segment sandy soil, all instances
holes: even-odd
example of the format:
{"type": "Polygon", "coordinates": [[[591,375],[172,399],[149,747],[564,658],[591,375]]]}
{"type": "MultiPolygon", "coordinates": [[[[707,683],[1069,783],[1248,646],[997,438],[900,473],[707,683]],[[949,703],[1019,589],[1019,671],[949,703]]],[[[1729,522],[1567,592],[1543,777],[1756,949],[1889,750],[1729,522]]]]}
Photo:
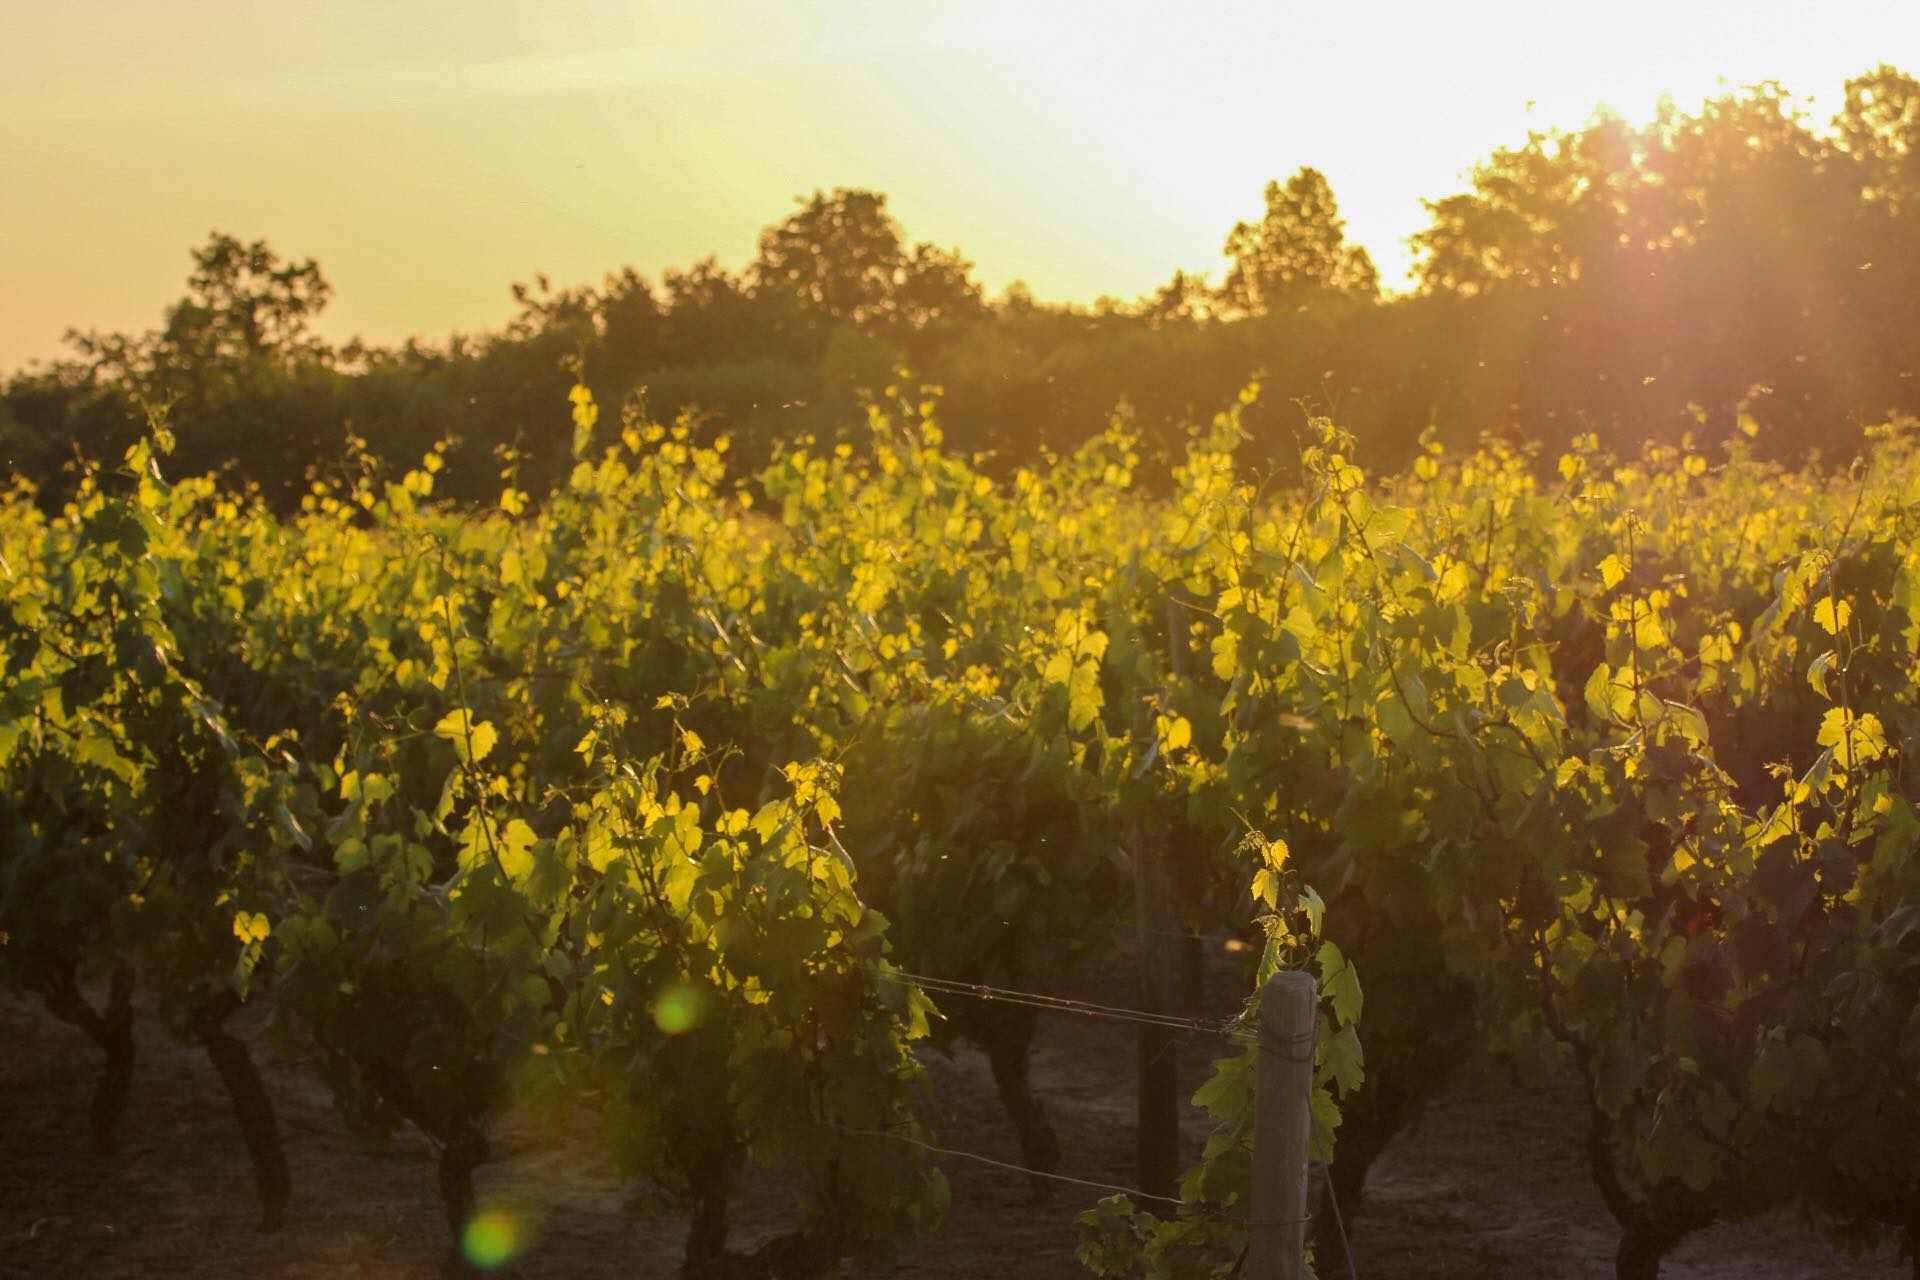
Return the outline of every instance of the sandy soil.
{"type": "MultiPolygon", "coordinates": [[[[249,1168],[224,1092],[203,1054],[168,1042],[149,1018],[140,1020],[134,1092],[116,1156],[94,1155],[85,1112],[99,1056],[82,1035],[26,1000],[0,999],[0,1277],[414,1278],[435,1276],[446,1246],[428,1145],[411,1138],[378,1155],[357,1147],[301,1061],[262,1055],[291,1161],[296,1193],[286,1231],[259,1235],[249,1168]]],[[[1370,1182],[1368,1213],[1351,1225],[1355,1275],[1369,1280],[1610,1276],[1614,1236],[1609,1218],[1582,1170],[1579,1102],[1571,1085],[1444,1107],[1385,1153],[1370,1182]]],[[[482,1196],[520,1209],[535,1226],[531,1248],[502,1274],[524,1277],[629,1277],[664,1280],[676,1274],[682,1236],[678,1224],[623,1215],[621,1190],[582,1143],[555,1147],[509,1127],[496,1144],[503,1157],[482,1172],[482,1196]]],[[[1073,1216],[1099,1193],[1061,1187],[1040,1201],[1023,1178],[966,1161],[946,1160],[955,1206],[944,1228],[890,1274],[941,1280],[1075,1276],[1073,1216]]],[[[1061,1015],[1043,1022],[1033,1068],[1074,1176],[1122,1184],[1132,1181],[1132,1041],[1129,1027],[1061,1015]]],[[[1673,1280],[1911,1275],[1891,1258],[1848,1266],[1788,1213],[1757,1222],[1714,1227],[1685,1243],[1662,1271],[1673,1280]]],[[[995,1099],[985,1055],[963,1045],[951,1059],[929,1055],[943,1144],[1012,1162],[1018,1145],[995,1099]]],[[[1183,1054],[1182,1075],[1197,1086],[1212,1046],[1193,1042],[1183,1054]]],[[[756,1223],[745,1206],[738,1213],[742,1243],[777,1226],[777,1210],[756,1223]]],[[[783,1188],[773,1179],[754,1187],[754,1204],[779,1205],[783,1188]]],[[[1204,1118],[1195,1112],[1185,1127],[1191,1155],[1205,1138],[1204,1118]]],[[[234,1024],[245,1035],[259,1017],[251,1010],[234,1024]]],[[[1111,1000],[1113,983],[1084,992],[1111,1000]]]]}

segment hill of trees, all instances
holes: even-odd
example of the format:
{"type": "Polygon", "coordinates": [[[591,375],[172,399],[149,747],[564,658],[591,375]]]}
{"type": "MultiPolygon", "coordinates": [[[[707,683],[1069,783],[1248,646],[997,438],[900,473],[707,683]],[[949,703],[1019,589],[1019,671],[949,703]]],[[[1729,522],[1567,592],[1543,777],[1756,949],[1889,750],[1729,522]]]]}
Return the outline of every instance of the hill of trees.
{"type": "Polygon", "coordinates": [[[441,492],[491,498],[504,471],[539,492],[567,467],[570,426],[555,411],[580,371],[604,404],[641,396],[656,418],[692,414],[701,439],[725,432],[750,460],[765,459],[777,438],[838,435],[864,419],[854,388],[883,388],[902,366],[943,389],[949,444],[1001,468],[1074,447],[1119,411],[1130,415],[1150,457],[1176,453],[1183,424],[1210,413],[1254,375],[1266,388],[1249,421],[1269,458],[1293,457],[1304,410],[1334,414],[1384,466],[1410,458],[1422,434],[1462,444],[1485,432],[1557,443],[1586,434],[1629,453],[1647,438],[1713,440],[1743,426],[1776,456],[1818,455],[1833,424],[1920,410],[1920,80],[1884,64],[1848,82],[1840,112],[1820,123],[1774,84],[1726,95],[1689,114],[1668,106],[1643,128],[1603,112],[1575,131],[1535,132],[1479,163],[1464,191],[1428,202],[1431,224],[1416,235],[1417,286],[1386,296],[1366,251],[1348,242],[1333,191],[1311,167],[1268,186],[1260,216],[1230,229],[1221,284],[1180,272],[1150,297],[1081,307],[1039,304],[1019,285],[989,300],[959,251],[909,241],[875,191],[817,192],[763,232],[755,259],[737,276],[709,259],[651,280],[626,267],[593,286],[513,285],[517,312],[502,332],[387,348],[323,342],[313,325],[332,295],[320,265],[218,233],[193,252],[186,294],[147,335],[71,333],[71,356],[14,373],[0,395],[0,455],[56,497],[73,456],[117,456],[163,408],[179,442],[177,470],[226,471],[282,502],[305,490],[311,471],[340,457],[349,431],[380,457],[415,460],[443,436],[458,437],[441,492]]]}

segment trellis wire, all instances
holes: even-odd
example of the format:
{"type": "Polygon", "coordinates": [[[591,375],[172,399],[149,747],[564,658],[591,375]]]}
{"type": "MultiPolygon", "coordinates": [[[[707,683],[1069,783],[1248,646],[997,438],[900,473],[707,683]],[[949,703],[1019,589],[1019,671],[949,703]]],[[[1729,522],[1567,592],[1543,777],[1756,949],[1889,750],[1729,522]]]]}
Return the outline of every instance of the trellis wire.
{"type": "Polygon", "coordinates": [[[1276,1226],[1311,1225],[1311,1214],[1307,1218],[1254,1222],[1238,1218],[1200,1203],[1151,1194],[1135,1188],[1032,1169],[1019,1164],[965,1150],[945,1147],[899,1132],[883,1130],[855,1128],[825,1121],[827,1127],[852,1136],[880,1138],[905,1144],[939,1155],[965,1160],[985,1166],[1030,1177],[1121,1195],[1152,1204],[1173,1206],[1199,1215],[1249,1226],[1276,1226]]]}
{"type": "Polygon", "coordinates": [[[1288,1043],[1270,1042],[1254,1030],[1230,1019],[1221,1021],[1156,1014],[1150,1012],[923,975],[896,968],[885,969],[869,965],[868,970],[884,980],[917,985],[929,991],[964,996],[989,1003],[996,1002],[1101,1019],[1216,1035],[1244,1044],[1258,1044],[1263,1048],[1287,1053],[1291,1060],[1303,1060],[1291,1050],[1300,1045],[1312,1045],[1317,1037],[1312,1031],[1293,1038],[1288,1043]]]}
{"type": "MultiPolygon", "coordinates": [[[[1304,1058],[1293,1052],[1300,1046],[1312,1046],[1318,1038],[1313,1030],[1280,1042],[1271,1041],[1233,1020],[1222,1021],[1158,1014],[1140,1010],[918,974],[900,968],[869,965],[864,967],[884,980],[917,985],[929,991],[1088,1017],[1223,1036],[1244,1043],[1256,1043],[1264,1050],[1283,1051],[1294,1061],[1311,1060],[1312,1047],[1304,1058]]],[[[1310,1226],[1314,1217],[1268,1221],[1243,1220],[1195,1202],[1147,1193],[1139,1189],[1035,1169],[974,1152],[940,1146],[906,1134],[882,1130],[856,1129],[827,1121],[828,1127],[853,1136],[874,1137],[904,1143],[932,1153],[1034,1178],[1115,1194],[1151,1204],[1170,1205],[1193,1213],[1254,1228],[1264,1226],[1310,1226]]],[[[1330,1175],[1323,1181],[1350,1280],[1357,1280],[1357,1271],[1330,1175]]]]}

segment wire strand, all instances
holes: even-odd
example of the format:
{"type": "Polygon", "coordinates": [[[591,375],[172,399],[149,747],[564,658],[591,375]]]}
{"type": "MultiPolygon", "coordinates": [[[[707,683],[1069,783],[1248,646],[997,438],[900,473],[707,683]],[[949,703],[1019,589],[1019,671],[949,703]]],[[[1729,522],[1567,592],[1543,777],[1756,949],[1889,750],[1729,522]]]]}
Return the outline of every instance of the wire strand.
{"type": "Polygon", "coordinates": [[[896,968],[886,969],[868,964],[869,971],[886,980],[916,984],[929,991],[1044,1010],[1220,1036],[1242,1044],[1253,1044],[1265,1051],[1283,1054],[1289,1061],[1302,1062],[1314,1060],[1317,1029],[1278,1039],[1233,1020],[1219,1021],[1160,1014],[917,974],[896,968]],[[1306,1053],[1295,1051],[1305,1045],[1306,1053]]]}
{"type": "Polygon", "coordinates": [[[1159,1027],[1252,1040],[1255,1034],[1235,1020],[1214,1020],[1158,1013],[990,986],[917,974],[898,968],[885,969],[869,964],[870,970],[883,979],[918,985],[929,991],[966,996],[986,1002],[998,1002],[1159,1027]]]}
{"type": "Polygon", "coordinates": [[[895,1131],[853,1128],[833,1122],[823,1122],[827,1127],[852,1136],[880,1138],[901,1143],[933,1153],[1035,1178],[1117,1194],[1156,1205],[1170,1206],[1224,1221],[1240,1223],[1250,1228],[1262,1226],[1309,1226],[1313,1217],[1267,1221],[1240,1219],[1205,1205],[1172,1197],[1156,1195],[1134,1188],[1034,1169],[974,1152],[941,1146],[895,1131]]]}
{"type": "Polygon", "coordinates": [[[1322,1163],[1322,1169],[1325,1191],[1341,1246],[1346,1270],[1350,1280],[1357,1280],[1356,1265],[1345,1228],[1343,1215],[1339,1205],[1330,1167],[1322,1163]]]}
{"type": "Polygon", "coordinates": [[[936,978],[899,971],[899,976],[932,990],[970,996],[982,1000],[1020,1004],[1086,1016],[1133,1022],[1149,1025],[1219,1034],[1237,1031],[1235,1024],[1100,1004],[1038,993],[1025,992],[956,980],[936,978]]]}

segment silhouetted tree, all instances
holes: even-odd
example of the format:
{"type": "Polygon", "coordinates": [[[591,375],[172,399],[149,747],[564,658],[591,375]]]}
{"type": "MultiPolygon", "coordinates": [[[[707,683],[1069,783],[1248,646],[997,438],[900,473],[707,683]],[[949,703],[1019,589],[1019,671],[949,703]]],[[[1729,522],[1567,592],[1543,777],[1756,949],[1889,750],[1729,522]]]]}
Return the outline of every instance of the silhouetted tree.
{"type": "Polygon", "coordinates": [[[1177,269],[1171,279],[1138,305],[1135,312],[1152,327],[1173,323],[1191,323],[1211,316],[1214,312],[1215,292],[1202,277],[1177,269]]]}
{"type": "Polygon", "coordinates": [[[711,256],[683,271],[669,270],[661,277],[667,301],[661,364],[693,364],[701,361],[760,354],[770,340],[763,309],[757,310],[744,281],[721,268],[711,256]]]}
{"type": "Polygon", "coordinates": [[[1369,300],[1378,294],[1378,274],[1365,248],[1345,242],[1345,224],[1324,174],[1304,166],[1284,184],[1270,182],[1265,191],[1266,212],[1258,223],[1238,222],[1229,235],[1223,253],[1233,261],[1221,291],[1226,306],[1245,315],[1262,315],[1336,297],[1369,300]]]}
{"type": "Polygon", "coordinates": [[[897,291],[905,275],[907,260],[897,225],[886,212],[884,195],[867,191],[838,189],[830,196],[817,192],[786,220],[765,229],[760,236],[758,254],[747,274],[755,290],[784,292],[813,312],[859,325],[891,320],[897,291]]]}
{"type": "Polygon", "coordinates": [[[666,316],[649,283],[629,266],[606,278],[597,301],[601,355],[597,370],[614,379],[630,381],[659,358],[666,316]]]}
{"type": "Polygon", "coordinates": [[[982,292],[970,277],[971,265],[956,252],[921,243],[909,252],[881,193],[837,188],[830,196],[817,192],[786,220],[763,231],[748,277],[755,291],[789,296],[807,313],[872,330],[915,331],[935,321],[979,312],[982,292]]]}
{"type": "Polygon", "coordinates": [[[1471,170],[1469,192],[1424,202],[1433,223],[1413,237],[1422,290],[1468,296],[1505,284],[1542,285],[1568,283],[1590,272],[1601,258],[1634,241],[1633,204],[1642,184],[1638,138],[1620,117],[1603,113],[1578,132],[1531,132],[1524,146],[1498,149],[1471,170]]]}
{"type": "Polygon", "coordinates": [[[945,322],[975,318],[984,310],[983,290],[972,277],[973,264],[961,256],[957,250],[948,250],[923,242],[915,245],[896,293],[898,315],[908,328],[917,331],[945,322]]]}
{"type": "Polygon", "coordinates": [[[192,251],[194,269],[188,279],[189,295],[171,308],[160,340],[174,365],[325,356],[329,348],[314,333],[311,325],[332,298],[332,288],[313,259],[284,263],[263,239],[244,244],[232,235],[215,232],[204,247],[192,251]]]}
{"type": "Polygon", "coordinates": [[[1843,107],[1833,122],[1840,146],[1860,164],[1866,200],[1884,203],[1892,214],[1920,213],[1920,79],[1884,64],[1846,83],[1843,107]]]}
{"type": "Polygon", "coordinates": [[[1266,394],[1245,416],[1284,455],[1301,411],[1328,412],[1360,434],[1375,465],[1395,466],[1426,427],[1459,442],[1489,430],[1551,441],[1592,430],[1629,455],[1649,436],[1714,438],[1744,405],[1767,428],[1758,447],[1789,455],[1820,445],[1836,424],[1920,410],[1920,82],[1882,65],[1850,81],[1838,115],[1823,127],[1775,85],[1740,90],[1687,112],[1668,105],[1643,126],[1603,113],[1575,130],[1535,132],[1475,165],[1463,192],[1430,202],[1431,223],[1418,236],[1420,289],[1382,300],[1371,261],[1349,242],[1326,178],[1309,168],[1267,188],[1263,218],[1236,226],[1226,244],[1231,270],[1219,291],[1183,271],[1145,300],[1044,304],[1018,284],[988,304],[959,252],[908,242],[878,193],[844,189],[805,198],[762,234],[757,257],[738,275],[708,259],[650,282],[630,269],[572,289],[535,277],[503,330],[383,349],[353,342],[333,352],[313,332],[331,292],[316,263],[283,261],[264,244],[217,234],[195,251],[185,297],[148,334],[71,334],[74,357],[13,374],[0,398],[0,462],[44,480],[77,451],[111,460],[143,426],[146,405],[171,403],[176,471],[228,466],[288,501],[303,493],[305,468],[338,456],[346,422],[378,452],[403,465],[447,433],[463,438],[435,492],[491,501],[507,464],[535,490],[570,465],[564,396],[577,356],[603,405],[642,387],[656,416],[694,410],[705,431],[728,431],[745,466],[794,434],[858,429],[860,388],[886,384],[902,362],[947,389],[941,418],[955,449],[991,451],[1006,466],[1073,447],[1124,402],[1150,456],[1178,457],[1183,422],[1205,418],[1259,370],[1266,394]]]}

